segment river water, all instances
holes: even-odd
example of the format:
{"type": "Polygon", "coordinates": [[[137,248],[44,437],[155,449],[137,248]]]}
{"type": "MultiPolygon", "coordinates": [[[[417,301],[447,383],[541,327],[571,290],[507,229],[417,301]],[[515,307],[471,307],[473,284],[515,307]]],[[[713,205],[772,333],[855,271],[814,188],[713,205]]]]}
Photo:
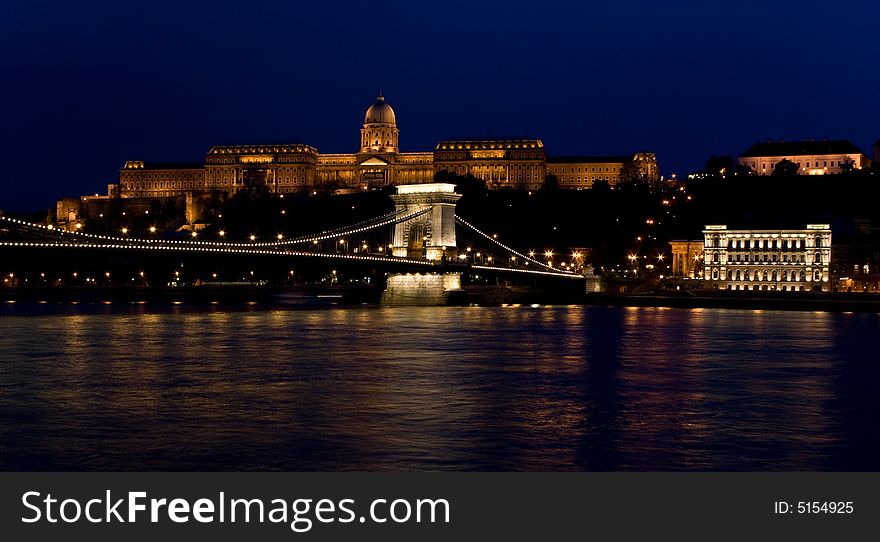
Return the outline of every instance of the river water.
{"type": "Polygon", "coordinates": [[[880,319],[877,314],[601,307],[352,308],[313,310],[212,310],[204,308],[30,307],[19,305],[0,312],[0,464],[2,470],[868,470],[880,470],[880,319]]]}

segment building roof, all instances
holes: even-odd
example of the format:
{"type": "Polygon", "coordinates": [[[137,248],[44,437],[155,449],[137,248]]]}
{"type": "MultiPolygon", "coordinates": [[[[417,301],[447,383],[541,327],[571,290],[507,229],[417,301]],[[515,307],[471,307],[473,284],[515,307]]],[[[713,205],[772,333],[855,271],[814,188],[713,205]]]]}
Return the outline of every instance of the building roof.
{"type": "Polygon", "coordinates": [[[219,145],[211,147],[207,154],[253,154],[304,153],[317,153],[317,149],[309,145],[303,144],[251,144],[247,145],[219,145]]]}
{"type": "Polygon", "coordinates": [[[367,109],[364,122],[366,124],[378,123],[389,124],[396,124],[396,118],[393,108],[385,101],[384,96],[377,96],[376,102],[367,109]]]}
{"type": "Polygon", "coordinates": [[[742,157],[763,157],[794,156],[831,155],[850,154],[862,154],[862,151],[848,140],[824,140],[820,141],[810,140],[812,141],[772,142],[756,143],[739,156],[742,157]]]}
{"type": "Polygon", "coordinates": [[[197,169],[204,169],[204,164],[197,162],[155,162],[133,161],[126,161],[122,169],[164,170],[197,169]]]}
{"type": "Polygon", "coordinates": [[[540,139],[518,138],[463,138],[461,139],[453,139],[443,140],[437,143],[435,150],[474,149],[496,149],[543,148],[543,143],[540,139]]]}
{"type": "Polygon", "coordinates": [[[547,163],[623,163],[633,161],[633,156],[621,156],[623,155],[613,156],[608,156],[557,156],[555,157],[551,156],[547,158],[547,163]]]}

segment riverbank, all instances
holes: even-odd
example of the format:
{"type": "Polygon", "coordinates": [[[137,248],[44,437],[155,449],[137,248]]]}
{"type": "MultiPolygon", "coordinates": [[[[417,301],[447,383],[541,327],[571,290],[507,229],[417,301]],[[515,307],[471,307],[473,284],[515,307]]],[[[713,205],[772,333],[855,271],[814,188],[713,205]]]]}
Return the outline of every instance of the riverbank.
{"type": "Polygon", "coordinates": [[[688,293],[677,292],[671,293],[637,294],[606,294],[594,293],[586,294],[584,303],[593,305],[634,306],[682,308],[714,308],[760,310],[816,311],[847,312],[880,312],[880,295],[859,293],[837,293],[763,292],[758,295],[751,292],[710,292],[688,293]]]}
{"type": "MultiPolygon", "coordinates": [[[[254,306],[281,308],[314,308],[361,305],[379,305],[382,292],[381,288],[367,285],[339,286],[305,285],[288,286],[242,285],[238,286],[207,286],[172,288],[9,288],[0,290],[0,303],[6,304],[158,305],[213,306],[233,307],[254,306]]],[[[764,310],[853,312],[880,312],[880,295],[860,293],[776,292],[685,292],[662,292],[647,294],[618,294],[573,292],[569,290],[545,291],[532,288],[482,285],[470,285],[450,300],[450,304],[488,306],[531,305],[607,305],[614,306],[764,310]]]]}

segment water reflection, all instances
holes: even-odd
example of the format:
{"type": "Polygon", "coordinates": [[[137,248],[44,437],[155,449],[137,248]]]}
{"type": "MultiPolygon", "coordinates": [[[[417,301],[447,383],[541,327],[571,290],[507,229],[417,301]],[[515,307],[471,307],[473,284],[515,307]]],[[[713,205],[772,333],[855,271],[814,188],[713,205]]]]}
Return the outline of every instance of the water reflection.
{"type": "Polygon", "coordinates": [[[488,470],[875,470],[880,466],[878,436],[878,315],[604,307],[416,308],[292,311],[118,312],[106,312],[0,318],[0,466],[7,469],[249,470],[425,469],[488,470]]]}

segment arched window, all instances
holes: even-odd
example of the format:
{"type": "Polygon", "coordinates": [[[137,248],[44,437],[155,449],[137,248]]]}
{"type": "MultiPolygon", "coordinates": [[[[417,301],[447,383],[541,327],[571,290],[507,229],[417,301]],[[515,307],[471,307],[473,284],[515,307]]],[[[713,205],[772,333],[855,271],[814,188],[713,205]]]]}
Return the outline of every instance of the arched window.
{"type": "Polygon", "coordinates": [[[733,278],[733,272],[732,270],[728,270],[727,273],[727,280],[732,280],[733,278]]]}
{"type": "Polygon", "coordinates": [[[768,273],[769,272],[765,271],[763,273],[763,279],[764,281],[768,281],[769,277],[768,273]]]}
{"type": "Polygon", "coordinates": [[[772,279],[774,282],[778,280],[778,277],[777,272],[775,269],[772,273],[772,279]]]}
{"type": "Polygon", "coordinates": [[[814,277],[813,275],[814,281],[818,282],[821,280],[822,276],[821,272],[817,270],[818,271],[814,271],[814,277]]]}
{"type": "Polygon", "coordinates": [[[802,270],[800,273],[800,279],[801,281],[805,281],[806,279],[806,275],[805,271],[802,270]]]}
{"type": "Polygon", "coordinates": [[[788,281],[788,273],[787,271],[783,271],[782,274],[782,281],[788,281]]]}
{"type": "Polygon", "coordinates": [[[735,279],[737,280],[741,280],[741,274],[740,270],[737,270],[735,274],[735,279]]]}

